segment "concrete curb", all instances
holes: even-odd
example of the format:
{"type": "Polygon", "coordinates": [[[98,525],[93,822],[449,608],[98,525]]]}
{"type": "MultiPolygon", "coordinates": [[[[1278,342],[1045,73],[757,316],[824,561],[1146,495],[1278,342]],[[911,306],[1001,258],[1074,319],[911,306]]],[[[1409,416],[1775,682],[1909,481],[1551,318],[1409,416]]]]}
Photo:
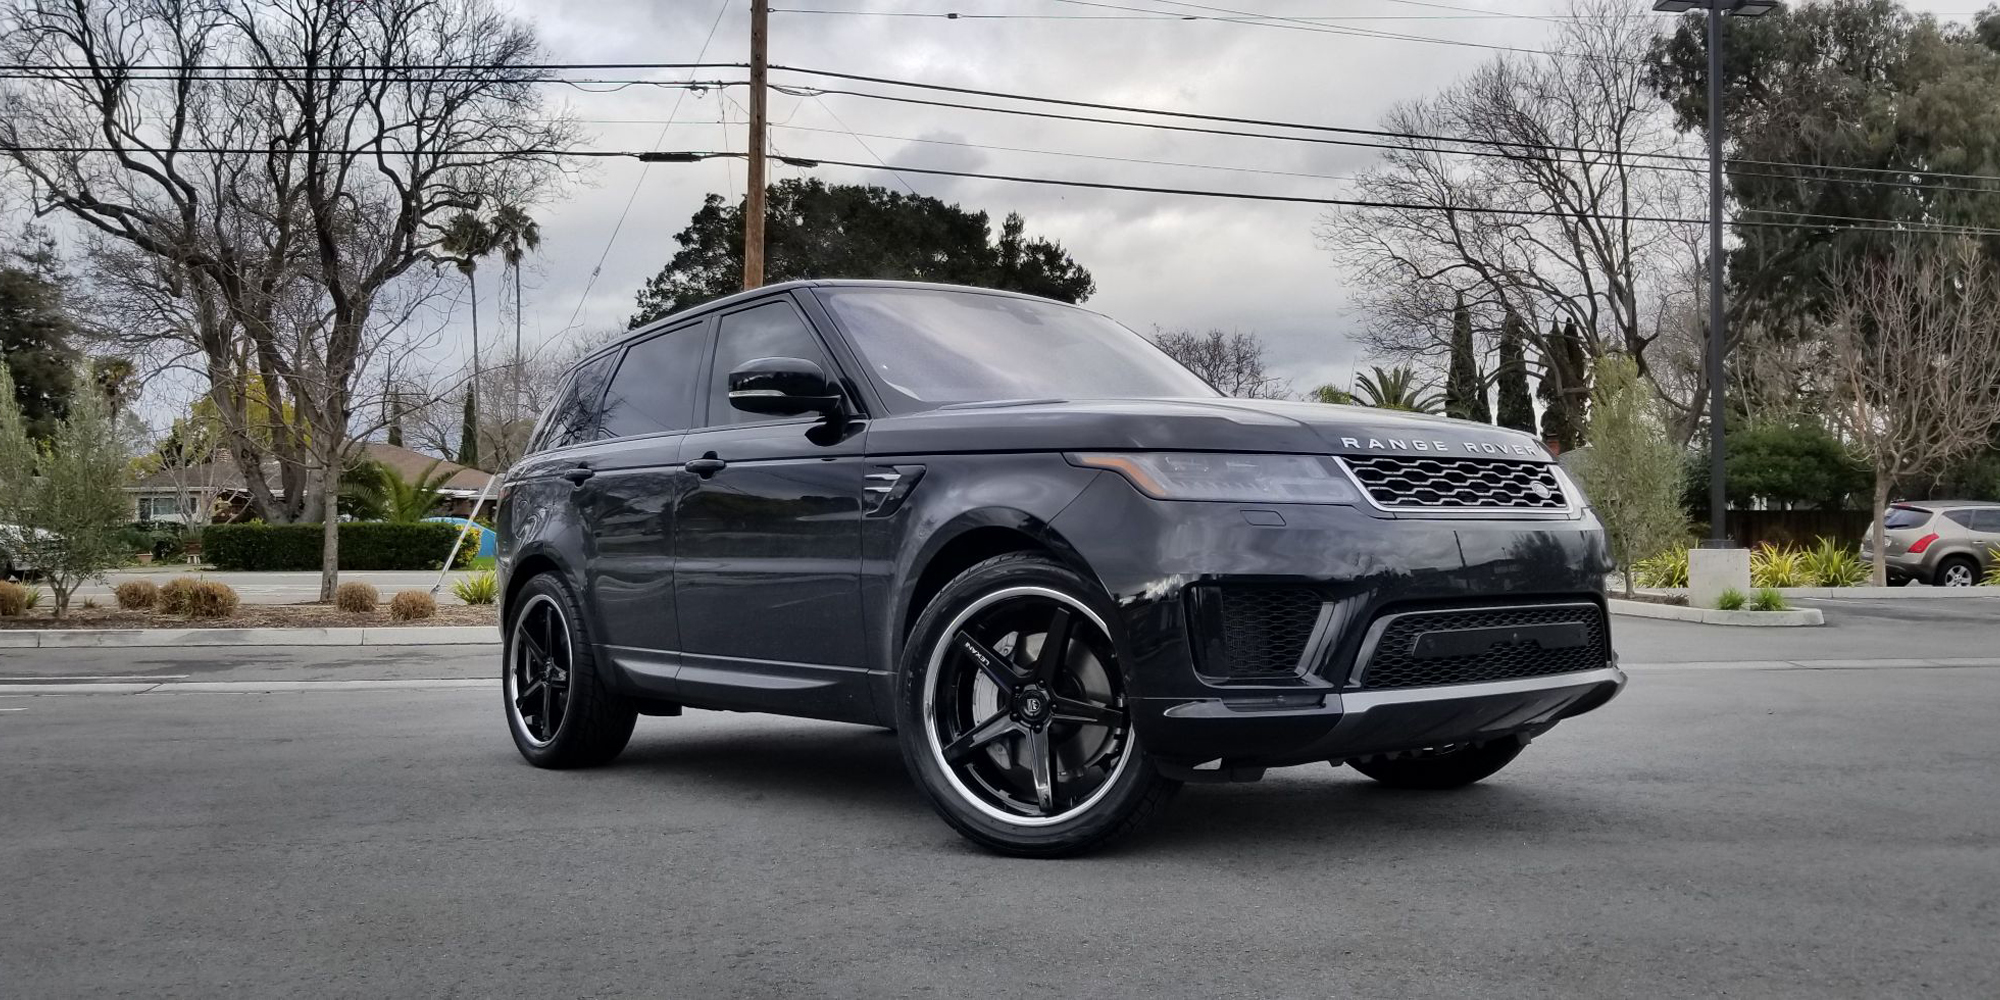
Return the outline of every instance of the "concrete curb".
{"type": "MultiPolygon", "coordinates": [[[[1814,587],[1777,588],[1780,594],[1788,598],[1811,599],[1854,599],[1873,600],[2000,599],[2000,587],[1977,587],[1953,588],[1913,585],[1899,587],[1877,587],[1867,586],[1838,588],[1814,587]]],[[[1638,588],[1639,592],[1657,596],[1687,597],[1688,591],[1684,588],[1638,588]]]]}
{"type": "Polygon", "coordinates": [[[501,641],[498,628],[488,626],[419,626],[411,627],[149,629],[65,629],[0,631],[0,648],[140,648],[248,646],[380,646],[497,644],[501,641]]]}
{"type": "Polygon", "coordinates": [[[1727,611],[1658,604],[1647,602],[1610,599],[1607,603],[1612,614],[1653,619],[1681,621],[1713,625],[1755,627],[1795,627],[1824,625],[1824,617],[1821,609],[1811,608],[1772,612],[1746,611],[1727,611]]]}

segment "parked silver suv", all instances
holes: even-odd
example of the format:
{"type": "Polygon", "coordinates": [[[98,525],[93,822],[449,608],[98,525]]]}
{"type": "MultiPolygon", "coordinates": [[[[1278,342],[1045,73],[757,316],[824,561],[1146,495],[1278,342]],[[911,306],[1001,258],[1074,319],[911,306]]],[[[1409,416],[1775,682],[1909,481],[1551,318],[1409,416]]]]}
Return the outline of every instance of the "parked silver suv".
{"type": "MultiPolygon", "coordinates": [[[[1886,547],[1885,562],[1890,584],[1902,584],[1913,580],[1939,586],[1963,587],[1977,585],[1994,563],[1994,550],[2000,547],[2000,503],[1972,501],[1925,501],[1892,504],[1887,510],[1884,523],[1886,547]]],[[[1873,534],[1860,545],[1863,560],[1872,559],[1873,534]]]]}

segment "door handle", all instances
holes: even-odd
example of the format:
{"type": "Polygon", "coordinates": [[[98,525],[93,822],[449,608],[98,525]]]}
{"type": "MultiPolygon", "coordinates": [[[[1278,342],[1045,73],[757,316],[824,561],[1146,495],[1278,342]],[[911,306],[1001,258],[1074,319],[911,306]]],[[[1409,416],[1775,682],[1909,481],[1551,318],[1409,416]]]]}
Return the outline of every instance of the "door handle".
{"type": "Polygon", "coordinates": [[[571,482],[575,486],[581,486],[595,475],[595,471],[586,466],[579,466],[562,472],[561,476],[571,482]]]}
{"type": "Polygon", "coordinates": [[[683,466],[686,470],[704,479],[708,478],[727,467],[727,462],[710,453],[704,457],[687,461],[683,466]]]}

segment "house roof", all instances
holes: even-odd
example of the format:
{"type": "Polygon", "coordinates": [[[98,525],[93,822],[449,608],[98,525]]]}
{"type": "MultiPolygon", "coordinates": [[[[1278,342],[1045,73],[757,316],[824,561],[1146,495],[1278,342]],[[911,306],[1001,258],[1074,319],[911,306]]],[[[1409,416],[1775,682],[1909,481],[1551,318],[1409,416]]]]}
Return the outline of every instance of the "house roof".
{"type": "MultiPolygon", "coordinates": [[[[384,465],[406,480],[415,480],[434,462],[438,462],[436,472],[448,474],[443,489],[476,493],[485,488],[492,477],[490,473],[399,446],[378,442],[367,442],[361,446],[361,456],[384,465]]],[[[162,470],[142,478],[126,489],[135,492],[162,492],[192,489],[211,489],[224,492],[245,490],[245,480],[233,459],[219,452],[220,458],[211,462],[179,469],[162,470]]],[[[265,482],[274,482],[278,479],[275,461],[266,461],[264,472],[265,482]]]]}

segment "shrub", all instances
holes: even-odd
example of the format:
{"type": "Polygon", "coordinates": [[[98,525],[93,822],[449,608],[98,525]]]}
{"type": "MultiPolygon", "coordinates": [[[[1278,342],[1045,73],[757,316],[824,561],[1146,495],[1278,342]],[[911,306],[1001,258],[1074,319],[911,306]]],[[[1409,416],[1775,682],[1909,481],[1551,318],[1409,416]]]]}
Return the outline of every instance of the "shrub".
{"type": "Polygon", "coordinates": [[[431,595],[422,591],[409,590],[396,593],[389,603],[389,615],[393,621],[408,621],[429,619],[435,616],[437,609],[437,603],[431,595]]]}
{"type": "Polygon", "coordinates": [[[1717,610],[1734,611],[1742,610],[1747,602],[1746,596],[1740,591],[1734,588],[1728,588],[1719,595],[1717,602],[1717,610]]]}
{"type": "Polygon", "coordinates": [[[96,609],[102,606],[95,598],[85,598],[82,602],[81,607],[86,610],[91,609],[96,609]]]}
{"type": "Polygon", "coordinates": [[[1688,587],[1689,565],[1688,550],[1684,547],[1677,547],[1636,563],[1634,567],[1638,582],[1641,586],[1683,588],[1688,587]]]}
{"type": "Polygon", "coordinates": [[[1988,564],[1989,568],[1985,574],[1982,583],[1988,586],[2000,586],[2000,548],[1988,548],[1988,564]]]}
{"type": "MultiPolygon", "coordinates": [[[[321,567],[324,526],[317,524],[228,524],[211,526],[203,531],[203,555],[220,570],[314,570],[321,567]]],[[[445,523],[350,522],[339,526],[339,569],[344,570],[419,570],[440,568],[457,538],[460,527],[445,523]]],[[[470,541],[459,557],[459,565],[467,564],[478,549],[470,541]]]]}
{"type": "Polygon", "coordinates": [[[339,585],[335,592],[335,604],[340,610],[356,614],[374,612],[379,601],[379,594],[376,588],[364,582],[347,582],[339,585]]]}
{"type": "Polygon", "coordinates": [[[1868,578],[1870,570],[1867,564],[1862,561],[1856,549],[1844,547],[1832,539],[1821,537],[1813,547],[1802,552],[1803,572],[1819,587],[1847,587],[1858,586],[1868,578]]]}
{"type": "Polygon", "coordinates": [[[159,589],[151,580],[133,580],[118,584],[114,589],[114,595],[120,608],[128,610],[140,610],[153,608],[159,600],[159,589]]]}
{"type": "Polygon", "coordinates": [[[1796,548],[1765,543],[1756,548],[1751,555],[1751,574],[1753,586],[1764,588],[1805,586],[1807,582],[1806,560],[1804,554],[1796,548]]]}
{"type": "Polygon", "coordinates": [[[455,581],[452,586],[453,594],[468,605],[490,605],[497,601],[497,575],[491,571],[483,571],[474,573],[455,581]]]}
{"type": "Polygon", "coordinates": [[[44,592],[38,587],[30,586],[25,589],[24,608],[29,611],[38,607],[44,592]]]}
{"type": "Polygon", "coordinates": [[[214,618],[226,618],[233,615],[239,604],[239,597],[231,587],[218,581],[198,580],[190,587],[187,616],[195,619],[214,618]]]}
{"type": "Polygon", "coordinates": [[[8,581],[0,581],[0,617],[17,617],[23,615],[28,608],[28,589],[19,584],[8,581]]]}
{"type": "Polygon", "coordinates": [[[170,580],[158,590],[156,605],[159,611],[165,614],[180,616],[189,616],[192,601],[192,590],[201,582],[198,578],[190,576],[180,576],[170,580]]]}
{"type": "Polygon", "coordinates": [[[1767,612],[1783,611],[1789,609],[1783,596],[1777,589],[1767,587],[1758,590],[1751,605],[1753,610],[1767,612]]]}

